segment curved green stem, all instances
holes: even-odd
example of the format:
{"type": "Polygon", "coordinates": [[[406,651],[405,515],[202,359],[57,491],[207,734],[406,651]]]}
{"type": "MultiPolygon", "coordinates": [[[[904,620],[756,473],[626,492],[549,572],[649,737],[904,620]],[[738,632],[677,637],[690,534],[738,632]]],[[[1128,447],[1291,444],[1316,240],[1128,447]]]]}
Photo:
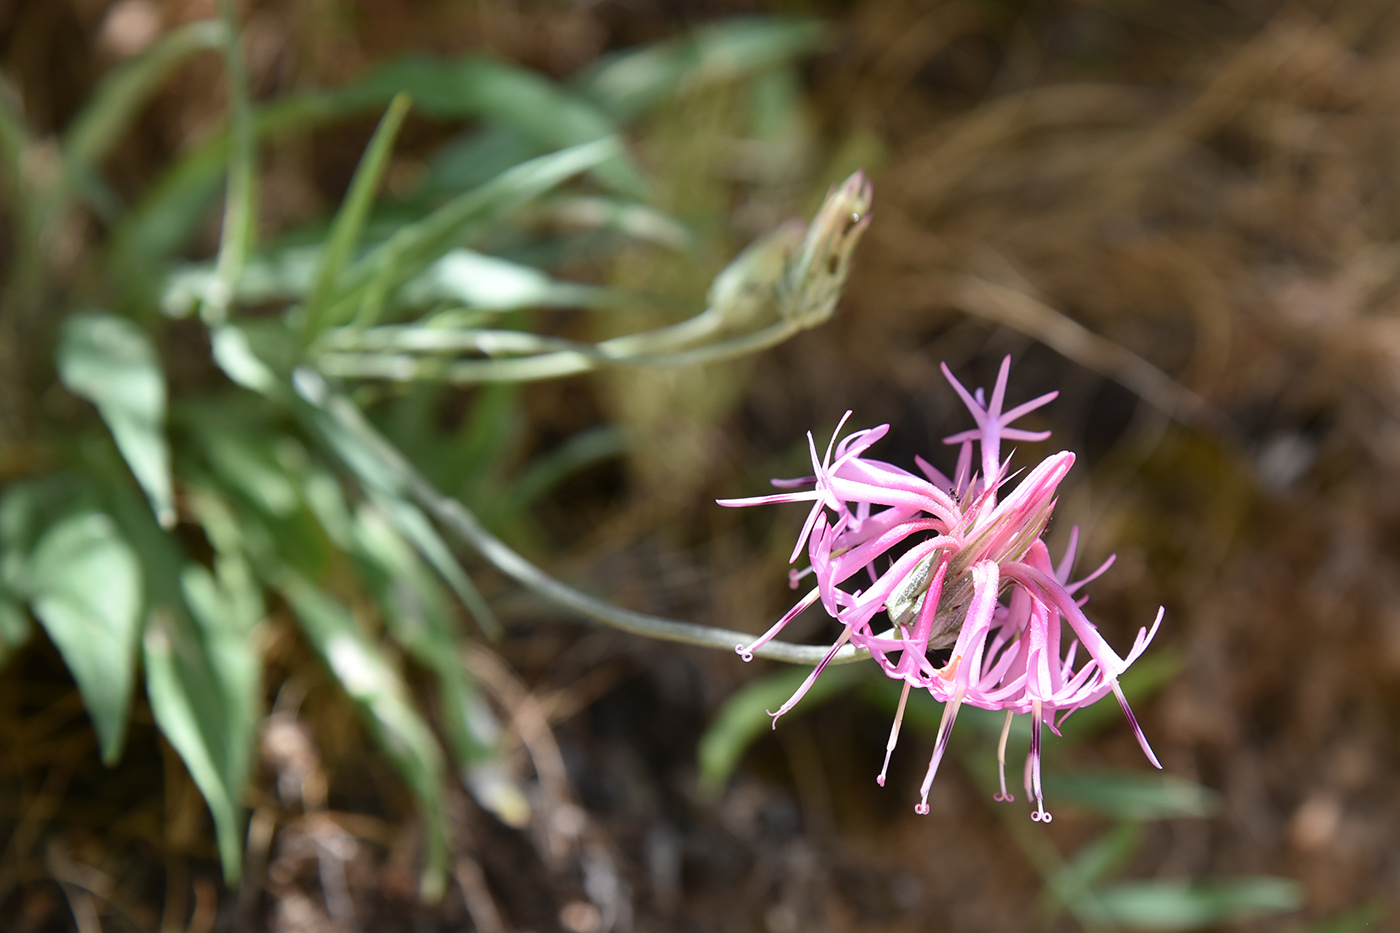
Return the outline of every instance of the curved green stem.
{"type": "MultiPolygon", "coordinates": [[[[375,378],[406,382],[428,380],[462,384],[505,381],[516,382],[541,380],[579,374],[606,366],[682,366],[719,362],[747,355],[780,343],[803,329],[790,321],[780,321],[757,331],[711,345],[649,355],[620,355],[608,342],[592,345],[511,332],[490,332],[498,335],[513,334],[509,348],[503,340],[494,344],[496,349],[524,349],[525,341],[538,348],[555,347],[554,351],[514,358],[453,361],[404,354],[327,352],[318,358],[317,367],[327,375],[350,378],[375,378]]],[[[474,338],[461,334],[463,341],[481,346],[491,334],[484,332],[474,338]]]]}
{"type": "MultiPolygon", "coordinates": [[[[731,650],[754,639],[750,633],[668,619],[617,607],[580,591],[546,574],[488,531],[463,503],[440,492],[370,425],[358,408],[346,398],[332,394],[319,375],[303,367],[294,376],[299,395],[317,411],[329,417],[338,429],[349,433],[401,486],[401,492],[405,492],[454,536],[481,554],[493,566],[545,600],[596,623],[638,635],[706,647],[731,650]]],[[[753,652],[757,656],[796,664],[815,665],[825,657],[830,648],[772,641],[753,652]]],[[[834,656],[831,663],[842,664],[868,657],[868,652],[847,645],[834,656]]]]}

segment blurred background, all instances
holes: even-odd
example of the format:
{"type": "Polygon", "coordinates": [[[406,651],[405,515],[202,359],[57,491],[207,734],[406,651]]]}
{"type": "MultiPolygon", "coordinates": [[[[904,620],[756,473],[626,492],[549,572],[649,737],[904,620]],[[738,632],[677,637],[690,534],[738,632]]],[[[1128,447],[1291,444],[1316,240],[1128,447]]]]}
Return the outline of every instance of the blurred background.
{"type": "MultiPolygon", "coordinates": [[[[502,539],[561,580],[635,611],[760,633],[790,605],[786,562],[802,509],[720,510],[713,499],[763,494],[769,477],[803,473],[808,429],[822,442],[849,408],[856,428],[890,423],[880,459],[952,466],[942,437],[969,425],[937,365],[989,387],[1003,355],[1013,355],[1010,400],[1062,393],[1032,419],[1055,435],[1018,451],[1018,465],[1062,448],[1078,453],[1048,536],[1056,554],[1079,526],[1082,571],[1117,553],[1087,611],[1120,651],[1163,603],[1167,622],[1125,685],[1166,772],[1151,772],[1116,709],[1098,708],[1046,745],[1049,827],[1030,823],[1025,802],[993,804],[996,721],[964,713],[925,818],[912,813],[939,710],[912,708],[886,787],[875,786],[894,701],[880,677],[853,665],[768,732],[766,719],[803,672],[588,625],[511,582],[469,548],[423,533],[294,408],[264,404],[218,352],[215,281],[232,262],[224,193],[239,98],[217,38],[180,30],[221,16],[212,0],[12,0],[0,4],[7,180],[0,203],[0,483],[4,483],[0,696],[0,926],[7,930],[982,931],[1106,929],[1381,930],[1400,917],[1400,427],[1400,18],[1393,3],[1154,0],[746,2],[305,0],[235,3],[255,146],[252,234],[228,312],[254,336],[316,301],[308,273],[394,91],[412,94],[361,238],[381,245],[512,165],[616,129],[628,155],[494,225],[447,237],[476,251],[457,279],[399,281],[382,320],[473,312],[511,328],[587,342],[664,325],[703,309],[711,280],[743,247],[790,217],[810,218],[828,187],[861,168],[874,180],[874,211],[834,318],[756,356],[704,366],[620,367],[527,384],[364,378],[341,356],[348,393],[401,452],[502,539]],[[168,386],[173,489],[139,473],[110,400],[80,373],[74,312],[95,309],[136,324],[168,386]],[[128,577],[147,581],[123,644],[136,674],[87,673],[52,601],[128,577]],[[340,625],[396,685],[381,697],[337,663],[340,625]],[[161,577],[183,580],[191,655],[157,597],[161,577]],[[91,500],[82,549],[53,533],[91,500]],[[223,630],[209,620],[235,604],[247,612],[223,630]]],[[[829,643],[832,623],[809,613],[789,633],[829,643]]]]}

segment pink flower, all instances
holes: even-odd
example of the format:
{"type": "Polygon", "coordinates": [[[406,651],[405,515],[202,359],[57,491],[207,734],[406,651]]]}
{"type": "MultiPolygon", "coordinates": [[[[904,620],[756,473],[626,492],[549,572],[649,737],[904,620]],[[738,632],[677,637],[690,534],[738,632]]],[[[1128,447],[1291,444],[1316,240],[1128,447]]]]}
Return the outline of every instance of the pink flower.
{"type": "Polygon", "coordinates": [[[1151,629],[1140,631],[1128,656],[1120,658],[1083,614],[1080,589],[1111,566],[1112,557],[1085,579],[1068,580],[1077,544],[1077,528],[1057,568],[1041,539],[1054,508],[1058,486],[1074,463],[1074,454],[1061,451],[1038,464],[1003,499],[998,496],[1010,482],[1009,462],[1001,459],[1002,440],[1043,441],[1050,433],[1011,428],[1012,422],[1057,397],[1052,392],[1003,412],[1010,357],[1004,359],[989,402],[981,389],[969,393],[944,365],[943,372],[973,415],[977,427],[944,439],[961,447],[952,480],[920,458],[915,458],[923,477],[864,455],[888,430],[888,424],[833,439],[820,461],[809,432],[813,476],[772,482],[788,492],[747,499],[719,500],[725,507],[810,501],[811,507],[791,559],[807,549],[809,567],[791,574],[793,587],[810,575],[816,585],[766,633],[736,650],[746,659],[816,601],[843,626],[828,655],[773,717],[774,722],[802,698],[840,648],[848,643],[867,650],[886,675],[904,684],[878,782],[883,785],[910,689],[918,687],[944,703],[944,712],[916,811],[928,813],[927,798],[960,708],[965,704],[1008,714],[998,751],[1002,786],[995,799],[1012,801],[1005,784],[1005,747],[1012,715],[1029,714],[1034,722],[1024,784],[1037,803],[1032,819],[1049,821],[1040,787],[1041,724],[1056,732],[1069,714],[1114,692],[1148,760],[1161,768],[1125,700],[1117,679],[1151,642],[1163,618],[1161,609],[1151,629]],[[935,667],[932,653],[950,648],[947,662],[935,667]],[[1060,650],[1066,622],[1073,637],[1067,650],[1060,650]],[[976,452],[981,470],[972,470],[976,452]]]}

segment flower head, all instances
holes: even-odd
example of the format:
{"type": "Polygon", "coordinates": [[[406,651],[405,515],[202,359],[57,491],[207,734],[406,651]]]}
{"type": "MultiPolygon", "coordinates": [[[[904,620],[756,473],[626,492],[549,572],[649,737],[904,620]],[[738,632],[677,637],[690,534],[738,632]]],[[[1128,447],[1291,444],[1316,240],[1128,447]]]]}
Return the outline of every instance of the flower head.
{"type": "Polygon", "coordinates": [[[1011,358],[1004,359],[989,400],[981,389],[969,393],[944,365],[944,374],[972,414],[976,427],[944,439],[961,447],[952,479],[916,457],[922,477],[865,454],[888,431],[888,424],[832,439],[821,459],[809,432],[812,476],[772,482],[785,493],[719,502],[727,507],[804,501],[812,505],[790,560],[807,551],[809,567],[791,574],[794,587],[810,575],[816,583],[765,635],[736,649],[746,661],[803,610],[818,602],[842,627],[837,642],[800,688],[773,716],[774,722],[800,700],[841,647],[848,643],[867,650],[888,677],[902,682],[903,689],[878,782],[883,786],[910,688],[924,689],[945,706],[917,811],[928,813],[927,798],[962,704],[1007,713],[1000,744],[1001,788],[995,799],[1013,800],[1005,785],[1005,747],[1012,715],[1032,716],[1032,740],[1026,768],[1025,789],[1037,801],[1033,819],[1049,821],[1041,793],[1039,756],[1042,724],[1054,731],[1075,711],[1114,692],[1148,760],[1161,767],[1124,698],[1117,679],[1151,642],[1163,618],[1161,609],[1151,629],[1140,631],[1127,657],[1118,656],[1083,613],[1080,589],[1111,566],[1112,557],[1083,580],[1069,581],[1077,543],[1077,528],[1059,564],[1054,566],[1042,537],[1054,509],[1057,488],[1074,463],[1074,454],[1062,451],[1045,459],[1002,496],[1012,480],[1009,459],[1001,460],[1002,440],[1044,440],[1050,434],[1014,428],[1011,423],[1057,397],[1053,392],[1003,411],[1011,358]],[[950,649],[945,663],[934,661],[940,649],[950,649]],[[1072,641],[1062,652],[1066,624],[1072,641]]]}

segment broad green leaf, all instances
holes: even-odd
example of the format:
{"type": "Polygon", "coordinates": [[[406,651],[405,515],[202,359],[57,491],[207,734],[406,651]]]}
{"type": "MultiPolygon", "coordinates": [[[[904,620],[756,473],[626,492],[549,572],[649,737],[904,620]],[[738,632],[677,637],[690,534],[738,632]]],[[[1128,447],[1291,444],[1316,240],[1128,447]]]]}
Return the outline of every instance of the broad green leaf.
{"type": "Polygon", "coordinates": [[[260,327],[249,325],[226,324],[211,330],[211,344],[212,356],[223,372],[238,385],[264,395],[276,395],[282,384],[268,358],[272,355],[261,352],[268,344],[267,337],[276,337],[276,325],[260,327]]]}
{"type": "Polygon", "coordinates": [[[1303,906],[1303,889],[1297,882],[1285,878],[1262,876],[1212,880],[1160,880],[1125,882],[1096,892],[1092,904],[1085,913],[1102,923],[1146,930],[1196,930],[1243,918],[1296,911],[1303,906]]]}
{"type": "Polygon", "coordinates": [[[336,216],[324,245],[313,289],[306,304],[302,338],[303,344],[310,343],[328,324],[337,323],[326,318],[330,303],[351,253],[359,239],[398,132],[411,106],[411,98],[400,92],[394,98],[365,150],[345,198],[336,216]]]}
{"type": "Polygon", "coordinates": [[[61,653],[76,682],[99,737],[104,761],[110,765],[118,758],[125,734],[133,681],[143,602],[141,572],[135,554],[105,513],[84,510],[54,525],[42,536],[28,562],[25,585],[35,615],[61,653]]]}
{"type": "Polygon", "coordinates": [[[299,619],[309,642],[349,697],[354,701],[372,736],[398,770],[419,802],[428,836],[427,862],[422,883],[424,897],[433,901],[441,897],[445,887],[448,852],[443,801],[445,766],[441,750],[431,731],[413,707],[406,685],[346,608],[304,580],[288,572],[278,586],[299,619]]]}
{"type": "Polygon", "coordinates": [[[230,500],[251,507],[240,510],[243,523],[255,522],[267,535],[260,543],[259,559],[278,560],[307,574],[320,574],[332,560],[332,549],[320,517],[303,496],[306,453],[295,439],[275,433],[261,433],[252,427],[235,427],[216,422],[194,429],[201,448],[220,486],[231,493],[230,500]]]}
{"type": "Polygon", "coordinates": [[[1177,818],[1203,818],[1212,815],[1218,808],[1217,795],[1211,790],[1193,782],[1169,775],[1152,772],[1125,773],[1076,771],[1049,773],[1044,780],[1046,797],[1067,801],[1101,814],[1136,821],[1177,818]]]}
{"type": "Polygon", "coordinates": [[[248,593],[227,592],[203,566],[191,565],[185,569],[183,585],[193,621],[171,612],[155,612],[143,640],[147,690],[154,717],[163,734],[180,755],[211,810],[226,880],[233,883],[240,875],[243,844],[241,794],[246,784],[260,711],[260,661],[252,647],[251,633],[258,619],[239,612],[254,604],[248,593]]]}
{"type": "MultiPolygon", "coordinates": [[[[243,557],[244,543],[241,526],[223,503],[196,486],[189,490],[189,503],[214,550],[214,572],[186,562],[174,537],[160,529],[137,495],[125,483],[107,481],[107,494],[115,520],[139,557],[149,609],[147,637],[143,639],[147,692],[156,724],[183,760],[211,810],[226,878],[238,876],[243,842],[239,799],[247,778],[260,706],[259,663],[252,631],[264,614],[261,591],[243,557]]],[[[103,477],[111,473],[99,458],[92,466],[103,477]]]]}
{"type": "Polygon", "coordinates": [[[301,505],[301,498],[296,485],[276,457],[270,437],[248,430],[217,428],[199,434],[204,453],[216,472],[228,487],[238,491],[252,504],[273,518],[284,519],[294,514],[301,505]]]}
{"type": "Polygon", "coordinates": [[[95,403],[133,474],[145,492],[160,523],[169,528],[175,521],[169,447],[165,434],[166,386],[161,364],[147,335],[131,320],[100,312],[74,313],[65,321],[57,352],[58,375],[69,390],[95,403]]]}
{"type": "Polygon", "coordinates": [[[32,480],[12,483],[6,486],[0,499],[0,575],[0,579],[18,593],[22,593],[25,586],[21,578],[25,561],[39,539],[50,527],[78,509],[97,510],[101,501],[97,490],[81,476],[71,473],[57,473],[32,480]]]}
{"type": "Polygon", "coordinates": [[[419,197],[430,198],[449,197],[482,184],[499,174],[540,154],[548,148],[516,128],[493,121],[445,143],[432,153],[426,161],[424,176],[416,192],[419,197]]]}
{"type": "Polygon", "coordinates": [[[442,302],[451,302],[474,308],[494,310],[510,310],[534,306],[553,307],[596,307],[616,300],[611,291],[602,287],[559,281],[533,267],[460,248],[448,251],[403,287],[402,300],[408,306],[424,306],[442,302]]]}
{"type": "MultiPolygon", "coordinates": [[[[811,671],[805,668],[784,670],[757,678],[729,698],[723,705],[699,741],[697,752],[702,790],[712,796],[720,793],[745,751],[761,734],[775,727],[769,711],[778,709],[801,685],[811,671]]],[[[815,682],[798,706],[785,715],[791,717],[811,710],[857,685],[863,678],[862,665],[851,664],[826,669],[815,682]]]]}

